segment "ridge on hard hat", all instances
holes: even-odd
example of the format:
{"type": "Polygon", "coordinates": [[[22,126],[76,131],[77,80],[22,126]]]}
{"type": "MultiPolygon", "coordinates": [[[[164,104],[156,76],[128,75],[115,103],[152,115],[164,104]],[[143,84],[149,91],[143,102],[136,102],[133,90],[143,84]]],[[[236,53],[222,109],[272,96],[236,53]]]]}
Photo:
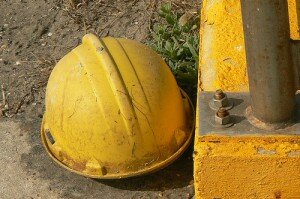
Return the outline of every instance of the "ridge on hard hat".
{"type": "Polygon", "coordinates": [[[167,65],[159,55],[146,46],[131,40],[110,37],[99,39],[91,34],[84,36],[81,44],[60,60],[51,73],[46,90],[46,108],[41,129],[42,141],[49,154],[57,163],[71,171],[88,177],[108,179],[121,178],[145,174],[163,168],[179,157],[185,150],[191,141],[194,124],[194,111],[188,96],[178,87],[175,79],[167,65]]]}

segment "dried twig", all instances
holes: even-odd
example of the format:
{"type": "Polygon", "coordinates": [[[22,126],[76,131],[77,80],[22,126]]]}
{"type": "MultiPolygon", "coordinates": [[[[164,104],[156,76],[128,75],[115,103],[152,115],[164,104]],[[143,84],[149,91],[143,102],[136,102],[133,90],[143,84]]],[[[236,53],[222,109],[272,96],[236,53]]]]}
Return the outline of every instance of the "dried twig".
{"type": "Polygon", "coordinates": [[[24,103],[26,98],[31,94],[31,93],[32,92],[28,93],[23,96],[18,104],[18,105],[15,111],[15,114],[17,114],[21,108],[24,103]]]}
{"type": "Polygon", "coordinates": [[[11,117],[8,113],[9,108],[7,100],[7,96],[5,92],[4,86],[2,83],[1,87],[2,97],[2,102],[0,104],[0,116],[11,117]]]}
{"type": "Polygon", "coordinates": [[[26,101],[26,99],[30,96],[29,100],[26,102],[34,101],[35,98],[34,93],[35,92],[39,90],[39,88],[46,86],[47,82],[40,82],[37,86],[33,86],[31,87],[30,92],[29,92],[24,95],[23,96],[18,104],[17,108],[16,108],[14,113],[16,114],[19,113],[20,110],[22,106],[26,101]]]}
{"type": "Polygon", "coordinates": [[[101,32],[105,30],[107,28],[112,27],[110,26],[116,22],[116,21],[122,17],[127,13],[127,14],[130,13],[130,8],[131,10],[133,6],[134,7],[137,4],[139,0],[135,0],[128,6],[126,11],[120,12],[114,17],[115,18],[111,20],[104,25],[101,29],[97,31],[98,35],[101,35],[101,32]]]}
{"type": "Polygon", "coordinates": [[[76,4],[75,4],[74,0],[69,0],[69,2],[72,8],[75,9],[76,8],[76,4]]]}
{"type": "Polygon", "coordinates": [[[3,83],[1,86],[2,94],[2,104],[1,102],[0,106],[5,106],[6,104],[6,96],[4,88],[4,87],[3,83]]]}
{"type": "Polygon", "coordinates": [[[83,24],[84,30],[84,34],[87,34],[87,28],[84,18],[83,20],[83,24]]]}
{"type": "Polygon", "coordinates": [[[149,19],[149,28],[148,26],[149,30],[150,34],[153,30],[153,23],[155,12],[157,8],[158,1],[156,0],[152,0],[149,5],[149,9],[146,9],[151,11],[149,13],[148,11],[149,19]]]}
{"type": "Polygon", "coordinates": [[[99,30],[97,31],[99,34],[100,36],[100,33],[104,30],[109,27],[121,17],[125,14],[125,12],[121,12],[117,14],[113,20],[111,20],[107,23],[99,30]]]}

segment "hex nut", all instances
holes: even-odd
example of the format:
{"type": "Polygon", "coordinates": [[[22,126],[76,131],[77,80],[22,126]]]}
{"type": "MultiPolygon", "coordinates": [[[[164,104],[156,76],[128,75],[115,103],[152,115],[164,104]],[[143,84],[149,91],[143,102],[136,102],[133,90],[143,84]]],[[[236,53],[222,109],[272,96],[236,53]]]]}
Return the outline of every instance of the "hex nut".
{"type": "Polygon", "coordinates": [[[220,118],[216,112],[215,116],[215,120],[216,124],[224,125],[229,124],[231,120],[231,116],[229,115],[226,116],[222,118],[221,116],[220,118]]]}
{"type": "Polygon", "coordinates": [[[225,95],[222,99],[219,100],[214,98],[213,97],[213,102],[215,106],[215,107],[219,108],[223,107],[227,107],[229,103],[229,101],[226,94],[225,95]]]}

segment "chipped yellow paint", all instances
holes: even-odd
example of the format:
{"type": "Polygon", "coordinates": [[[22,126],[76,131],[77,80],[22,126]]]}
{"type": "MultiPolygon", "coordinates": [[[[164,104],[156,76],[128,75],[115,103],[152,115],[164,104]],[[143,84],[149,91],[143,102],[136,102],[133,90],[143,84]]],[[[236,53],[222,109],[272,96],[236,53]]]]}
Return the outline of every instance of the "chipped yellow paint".
{"type": "MultiPolygon", "coordinates": [[[[200,38],[201,36],[200,50],[201,56],[200,60],[201,80],[201,86],[203,90],[210,91],[215,90],[220,88],[229,91],[248,91],[248,84],[244,38],[242,21],[240,0],[204,0],[202,6],[200,38]]],[[[289,0],[289,7],[291,31],[291,39],[299,39],[298,13],[300,13],[300,0],[289,0]]]]}
{"type": "Polygon", "coordinates": [[[285,136],[281,135],[275,136],[270,136],[252,135],[236,137],[231,137],[219,135],[211,135],[209,136],[199,136],[198,139],[205,144],[201,146],[197,152],[202,156],[217,156],[226,156],[229,154],[238,157],[252,156],[260,157],[263,155],[274,155],[284,157],[289,157],[293,156],[296,157],[300,157],[300,136],[285,136]]]}
{"type": "MultiPolygon", "coordinates": [[[[285,136],[271,135],[267,136],[257,135],[249,135],[229,137],[217,135],[205,136],[199,135],[199,113],[197,110],[196,125],[194,167],[195,191],[196,199],[217,198],[227,199],[253,198],[300,198],[300,136],[285,136]]],[[[227,91],[248,91],[248,84],[246,66],[246,61],[240,0],[204,0],[202,6],[200,35],[201,39],[200,48],[199,85],[198,92],[205,91],[213,91],[220,88],[227,91]]],[[[289,5],[290,25],[290,29],[291,39],[299,40],[300,36],[299,31],[298,13],[300,13],[300,0],[288,0],[289,5]]]]}
{"type": "Polygon", "coordinates": [[[245,56],[245,48],[244,43],[242,22],[240,6],[240,1],[234,0],[223,0],[219,1],[203,1],[203,10],[201,18],[201,27],[202,31],[201,36],[201,51],[200,49],[201,57],[200,62],[202,86],[204,90],[214,90],[217,88],[221,88],[225,90],[239,91],[240,90],[247,90],[247,76],[245,56]]]}
{"type": "Polygon", "coordinates": [[[290,31],[291,39],[296,40],[300,40],[299,24],[300,22],[300,0],[288,0],[289,4],[288,3],[289,7],[290,27],[290,31]]]}
{"type": "Polygon", "coordinates": [[[221,137],[223,136],[201,137],[198,136],[196,142],[197,143],[195,151],[196,155],[194,160],[197,166],[195,170],[196,199],[201,199],[212,198],[233,199],[248,198],[246,199],[263,198],[300,198],[300,138],[296,136],[284,137],[276,136],[264,137],[260,136],[254,137],[221,137]]]}

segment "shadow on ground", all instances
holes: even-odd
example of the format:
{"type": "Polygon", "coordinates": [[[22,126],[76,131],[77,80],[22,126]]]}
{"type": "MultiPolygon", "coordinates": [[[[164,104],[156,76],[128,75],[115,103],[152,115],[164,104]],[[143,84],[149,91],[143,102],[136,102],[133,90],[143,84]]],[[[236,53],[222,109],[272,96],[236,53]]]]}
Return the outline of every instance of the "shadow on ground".
{"type": "Polygon", "coordinates": [[[60,197],[65,198],[148,198],[156,198],[160,197],[167,198],[190,198],[194,195],[193,182],[193,175],[192,146],[187,150],[182,157],[171,165],[164,169],[155,173],[140,177],[118,180],[98,180],[86,178],[70,172],[60,167],[49,158],[40,141],[39,131],[41,120],[37,121],[22,122],[21,128],[24,133],[26,140],[30,146],[30,150],[29,153],[23,153],[21,157],[21,164],[24,169],[29,174],[41,179],[49,184],[49,190],[59,194],[60,197]]]}
{"type": "Polygon", "coordinates": [[[140,177],[136,177],[127,179],[117,180],[95,180],[95,181],[114,187],[121,189],[129,190],[163,191],[165,190],[185,187],[192,183],[193,177],[193,171],[192,150],[193,147],[189,147],[189,149],[185,152],[181,158],[169,166],[162,170],[157,172],[140,177]]]}

